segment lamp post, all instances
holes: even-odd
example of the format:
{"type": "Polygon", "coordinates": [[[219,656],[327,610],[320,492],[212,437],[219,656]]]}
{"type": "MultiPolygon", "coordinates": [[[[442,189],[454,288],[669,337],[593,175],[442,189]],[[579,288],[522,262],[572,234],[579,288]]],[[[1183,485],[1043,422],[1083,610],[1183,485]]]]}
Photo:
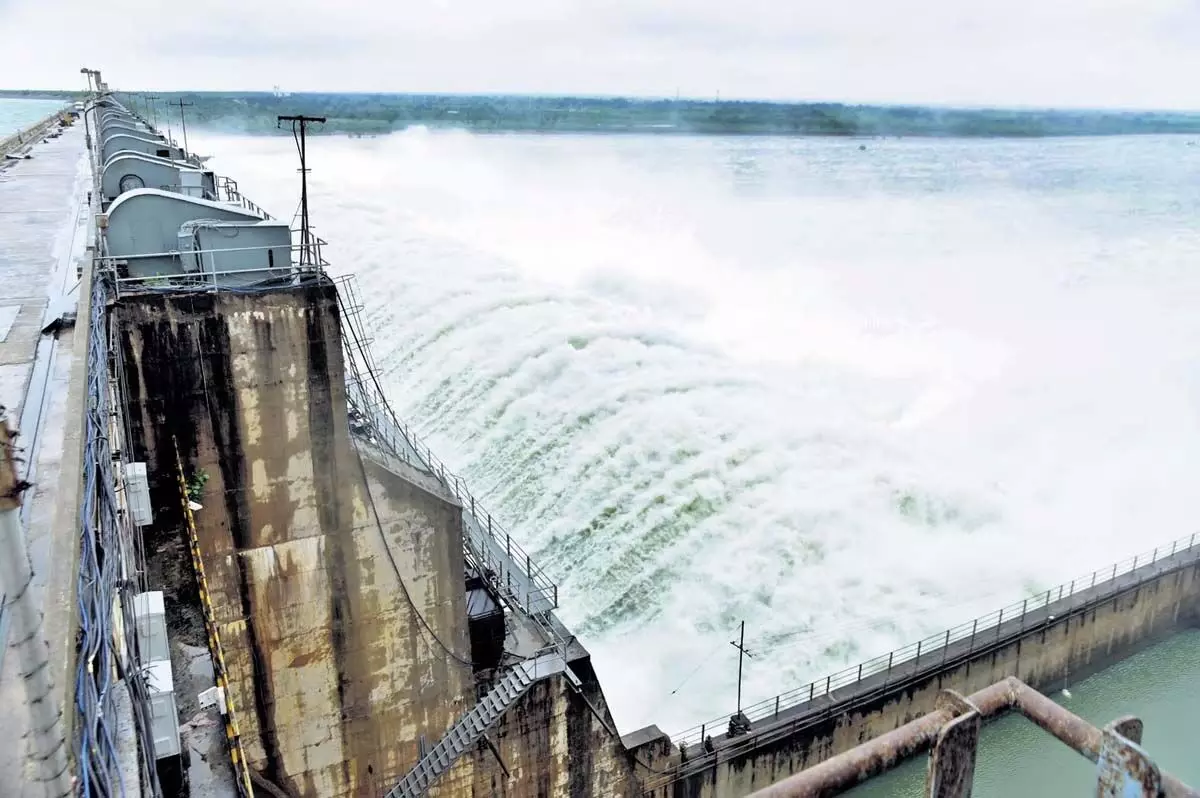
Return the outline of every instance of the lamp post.
{"type": "Polygon", "coordinates": [[[90,130],[90,125],[88,117],[90,110],[87,106],[92,97],[92,83],[91,78],[92,74],[92,70],[84,66],[79,72],[86,75],[88,83],[88,92],[84,102],[84,108],[82,113],[85,123],[85,133],[87,145],[90,149],[92,140],[90,130]]]}

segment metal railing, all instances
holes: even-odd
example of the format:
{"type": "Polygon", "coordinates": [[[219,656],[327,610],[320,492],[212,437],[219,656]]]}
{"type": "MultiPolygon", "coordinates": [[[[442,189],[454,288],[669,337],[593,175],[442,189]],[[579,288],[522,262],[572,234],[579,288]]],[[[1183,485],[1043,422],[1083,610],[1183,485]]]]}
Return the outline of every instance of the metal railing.
{"type": "Polygon", "coordinates": [[[218,195],[204,186],[174,184],[157,186],[161,190],[176,193],[185,196],[193,197],[211,201],[220,201],[218,195]]]}
{"type": "MultiPolygon", "coordinates": [[[[378,381],[376,367],[358,316],[362,308],[352,277],[342,277],[335,280],[345,329],[342,337],[347,368],[346,379],[347,401],[353,422],[376,438],[377,442],[405,462],[436,477],[464,507],[464,543],[471,560],[515,608],[532,617],[552,610],[558,606],[558,587],[504,527],[483,507],[468,489],[462,477],[452,471],[395,415],[378,381]]],[[[114,278],[117,297],[134,293],[196,291],[260,291],[324,276],[327,263],[321,255],[322,239],[312,241],[311,265],[296,265],[295,253],[303,254],[302,244],[290,244],[290,263],[285,266],[236,270],[205,269],[184,273],[114,278]]],[[[145,259],[194,257],[214,263],[214,254],[280,249],[279,244],[254,247],[234,247],[181,251],[167,251],[98,259],[115,273],[118,263],[145,259]]]]}
{"type": "Polygon", "coordinates": [[[467,488],[465,480],[442,462],[411,428],[397,417],[382,391],[366,337],[357,318],[362,307],[352,277],[344,276],[336,279],[343,318],[350,334],[343,336],[347,367],[347,402],[352,414],[351,422],[369,431],[376,441],[409,465],[433,475],[462,503],[464,514],[464,542],[472,560],[515,608],[534,618],[558,607],[558,587],[503,526],[490,514],[467,488]],[[521,580],[529,586],[527,590],[521,590],[521,580]]]}
{"type": "Polygon", "coordinates": [[[298,283],[301,279],[321,276],[325,272],[318,266],[299,265],[293,256],[302,248],[296,242],[285,245],[281,243],[257,246],[213,248],[188,250],[174,250],[118,256],[105,256],[97,259],[105,271],[115,275],[120,271],[119,267],[133,261],[153,259],[177,259],[182,266],[184,257],[192,258],[203,264],[207,257],[207,268],[168,274],[114,277],[117,297],[146,290],[169,291],[212,291],[253,289],[256,285],[261,289],[277,287],[282,283],[298,283]],[[286,248],[289,255],[281,265],[246,269],[217,269],[216,256],[222,253],[277,252],[286,248]]]}
{"type": "Polygon", "coordinates": [[[406,463],[436,477],[462,505],[465,513],[469,513],[478,520],[478,530],[464,529],[478,566],[499,576],[503,592],[527,613],[537,613],[539,603],[548,604],[550,609],[557,607],[558,597],[557,586],[520,545],[470,493],[463,479],[445,466],[407,425],[397,419],[389,407],[372,400],[368,391],[358,384],[347,386],[349,406],[358,414],[374,436],[390,451],[406,463]],[[512,571],[515,565],[534,588],[523,596],[516,595],[517,585],[512,571]],[[490,547],[482,545],[484,534],[504,551],[503,557],[494,554],[490,547]]]}
{"type": "MultiPolygon", "coordinates": [[[[903,666],[907,672],[926,666],[921,660],[926,657],[929,666],[945,662],[949,646],[969,640],[967,647],[955,655],[961,658],[994,645],[1003,624],[1017,622],[1020,629],[1029,613],[1041,610],[1060,600],[1082,595],[1143,567],[1153,565],[1180,554],[1200,555],[1200,539],[1194,534],[1038,593],[983,616],[811,682],[804,686],[742,708],[750,722],[772,722],[794,708],[822,699],[851,700],[857,695],[854,690],[835,697],[835,693],[879,674],[889,674],[903,666]]],[[[690,747],[701,744],[705,736],[723,734],[731,716],[727,715],[671,736],[673,743],[690,747]]],[[[879,690],[876,685],[865,686],[862,692],[874,694],[879,690]]]]}
{"type": "Polygon", "coordinates": [[[318,277],[318,273],[310,269],[292,265],[283,267],[224,271],[201,271],[179,274],[119,278],[115,280],[117,298],[137,293],[158,292],[172,293],[193,292],[230,292],[263,291],[298,285],[306,280],[318,277]],[[227,278],[244,277],[253,275],[262,275],[252,281],[241,284],[229,283],[227,278]]]}
{"type": "Polygon", "coordinates": [[[238,184],[234,179],[224,176],[216,176],[215,178],[218,195],[223,195],[224,201],[238,205],[264,219],[272,218],[266,211],[243,195],[238,188],[238,184]]]}

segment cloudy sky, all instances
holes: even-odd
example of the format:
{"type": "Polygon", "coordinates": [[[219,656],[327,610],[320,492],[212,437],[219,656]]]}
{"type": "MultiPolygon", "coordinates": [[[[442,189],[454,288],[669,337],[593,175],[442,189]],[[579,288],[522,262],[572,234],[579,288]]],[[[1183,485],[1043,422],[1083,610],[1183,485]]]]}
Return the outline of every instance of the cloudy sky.
{"type": "Polygon", "coordinates": [[[0,88],[70,88],[84,85],[79,66],[99,67],[114,89],[254,89],[380,91],[564,93],[741,98],[810,99],[983,105],[1200,108],[1200,0],[655,0],[205,0],[181,4],[149,0],[0,0],[0,88]]]}

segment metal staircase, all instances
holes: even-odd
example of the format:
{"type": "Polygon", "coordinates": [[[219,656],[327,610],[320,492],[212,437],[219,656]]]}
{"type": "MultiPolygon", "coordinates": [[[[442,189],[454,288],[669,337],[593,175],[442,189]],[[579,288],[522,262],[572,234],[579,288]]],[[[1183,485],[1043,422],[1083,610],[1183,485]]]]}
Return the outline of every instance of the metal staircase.
{"type": "Polygon", "coordinates": [[[445,734],[413,767],[398,784],[385,794],[385,798],[419,798],[426,795],[429,788],[439,777],[448,771],[462,754],[470,750],[482,736],[536,681],[566,671],[566,663],[561,653],[553,652],[519,663],[506,673],[478,703],[456,721],[445,734]]]}

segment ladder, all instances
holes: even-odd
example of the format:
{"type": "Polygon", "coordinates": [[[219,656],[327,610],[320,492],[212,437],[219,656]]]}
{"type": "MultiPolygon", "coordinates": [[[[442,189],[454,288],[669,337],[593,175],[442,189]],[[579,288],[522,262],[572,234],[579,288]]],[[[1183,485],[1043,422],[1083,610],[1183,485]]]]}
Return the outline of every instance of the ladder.
{"type": "Polygon", "coordinates": [[[535,682],[566,670],[565,658],[559,650],[517,664],[498,680],[476,705],[461,716],[442,737],[413,767],[398,784],[385,794],[385,798],[421,798],[439,777],[449,770],[461,755],[470,750],[496,721],[521,698],[535,682]]]}

